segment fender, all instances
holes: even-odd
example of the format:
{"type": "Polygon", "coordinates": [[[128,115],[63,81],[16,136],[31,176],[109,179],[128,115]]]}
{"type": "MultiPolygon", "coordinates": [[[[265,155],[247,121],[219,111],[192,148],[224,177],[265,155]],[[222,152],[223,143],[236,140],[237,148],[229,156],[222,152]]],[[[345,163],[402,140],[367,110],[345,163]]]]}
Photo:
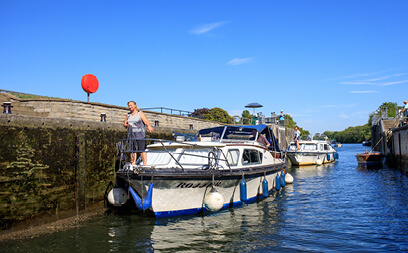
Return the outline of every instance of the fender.
{"type": "Polygon", "coordinates": [[[135,192],[131,186],[129,186],[129,190],[135,202],[137,208],[144,211],[150,208],[152,204],[152,199],[153,183],[150,183],[150,184],[146,197],[143,199],[142,200],[136,192],[135,192]]]}

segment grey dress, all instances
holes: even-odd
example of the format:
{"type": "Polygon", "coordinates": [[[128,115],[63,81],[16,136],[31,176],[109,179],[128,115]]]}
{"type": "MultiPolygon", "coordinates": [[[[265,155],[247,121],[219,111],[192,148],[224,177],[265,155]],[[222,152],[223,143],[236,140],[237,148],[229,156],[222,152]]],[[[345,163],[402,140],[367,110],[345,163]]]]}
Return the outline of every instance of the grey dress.
{"type": "Polygon", "coordinates": [[[136,114],[132,115],[131,113],[128,113],[127,118],[128,123],[127,132],[127,139],[132,139],[129,143],[129,148],[131,151],[138,152],[144,152],[145,150],[145,140],[133,140],[136,139],[141,139],[145,138],[145,125],[142,119],[141,118],[141,111],[139,110],[136,114]]]}

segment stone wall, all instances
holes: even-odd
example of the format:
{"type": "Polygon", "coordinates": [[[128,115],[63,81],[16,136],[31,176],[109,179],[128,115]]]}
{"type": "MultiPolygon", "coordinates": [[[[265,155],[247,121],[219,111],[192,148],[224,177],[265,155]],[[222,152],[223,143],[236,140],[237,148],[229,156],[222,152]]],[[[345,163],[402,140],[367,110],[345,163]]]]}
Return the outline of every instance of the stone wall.
{"type": "MultiPolygon", "coordinates": [[[[12,112],[17,115],[38,116],[53,118],[75,119],[98,122],[101,120],[101,114],[105,112],[106,116],[107,122],[112,123],[123,123],[126,116],[129,111],[127,107],[123,107],[92,102],[86,102],[64,99],[43,98],[27,99],[21,99],[9,94],[2,93],[3,100],[0,97],[0,102],[8,101],[12,101],[13,108],[12,112]],[[4,98],[7,95],[8,97],[4,98]]],[[[191,129],[198,130],[204,128],[223,125],[222,123],[189,117],[143,110],[147,118],[152,126],[156,126],[169,128],[186,129],[191,129]]]]}
{"type": "MultiPolygon", "coordinates": [[[[98,122],[70,119],[58,119],[22,116],[7,114],[0,114],[0,140],[0,227],[3,229],[11,226],[17,222],[44,214],[55,214],[68,210],[85,210],[88,205],[99,204],[103,203],[105,191],[110,182],[114,182],[114,170],[116,149],[115,144],[118,140],[126,138],[126,130],[121,123],[112,123],[98,122]]],[[[154,133],[148,133],[148,138],[163,139],[172,139],[172,130],[187,133],[196,133],[194,131],[179,129],[172,129],[156,127],[154,133]]]]}

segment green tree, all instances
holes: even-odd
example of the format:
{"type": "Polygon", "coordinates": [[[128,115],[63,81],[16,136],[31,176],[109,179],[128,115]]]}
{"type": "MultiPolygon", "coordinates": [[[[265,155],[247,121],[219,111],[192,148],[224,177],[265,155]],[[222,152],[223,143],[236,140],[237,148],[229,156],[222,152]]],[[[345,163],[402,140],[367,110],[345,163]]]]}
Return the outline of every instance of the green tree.
{"type": "Polygon", "coordinates": [[[230,124],[233,123],[233,118],[224,110],[220,108],[216,107],[211,109],[210,109],[206,115],[204,116],[206,120],[217,121],[224,123],[230,124]]]}
{"type": "Polygon", "coordinates": [[[372,124],[373,118],[387,117],[392,118],[396,117],[398,108],[399,108],[397,104],[398,103],[390,102],[384,102],[383,104],[379,106],[377,110],[369,114],[368,124],[371,126],[372,124]],[[385,112],[387,112],[387,115],[384,115],[385,112]]]}
{"type": "Polygon", "coordinates": [[[289,128],[294,128],[296,125],[297,124],[289,114],[285,114],[285,120],[287,120],[287,124],[286,127],[289,128]]]}
{"type": "Polygon", "coordinates": [[[251,124],[251,121],[252,117],[249,111],[248,110],[244,110],[242,113],[241,118],[242,116],[243,122],[242,120],[243,124],[243,125],[247,125],[251,124]]]}

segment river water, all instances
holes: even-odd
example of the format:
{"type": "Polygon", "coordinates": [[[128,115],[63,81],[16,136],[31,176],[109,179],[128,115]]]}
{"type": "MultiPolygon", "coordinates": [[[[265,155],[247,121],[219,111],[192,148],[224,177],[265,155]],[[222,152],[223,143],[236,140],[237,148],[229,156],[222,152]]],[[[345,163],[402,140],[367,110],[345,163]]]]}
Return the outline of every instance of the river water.
{"type": "Polygon", "coordinates": [[[187,252],[343,252],[408,252],[408,178],[397,171],[384,167],[369,169],[358,167],[354,155],[367,149],[360,144],[346,144],[341,148],[337,148],[340,156],[338,162],[329,165],[296,167],[288,168],[295,180],[293,184],[285,186],[283,190],[262,201],[231,210],[226,210],[206,216],[195,216],[158,219],[128,215],[124,216],[109,214],[97,216],[73,229],[22,241],[11,241],[0,244],[0,251],[5,252],[187,252]]]}

